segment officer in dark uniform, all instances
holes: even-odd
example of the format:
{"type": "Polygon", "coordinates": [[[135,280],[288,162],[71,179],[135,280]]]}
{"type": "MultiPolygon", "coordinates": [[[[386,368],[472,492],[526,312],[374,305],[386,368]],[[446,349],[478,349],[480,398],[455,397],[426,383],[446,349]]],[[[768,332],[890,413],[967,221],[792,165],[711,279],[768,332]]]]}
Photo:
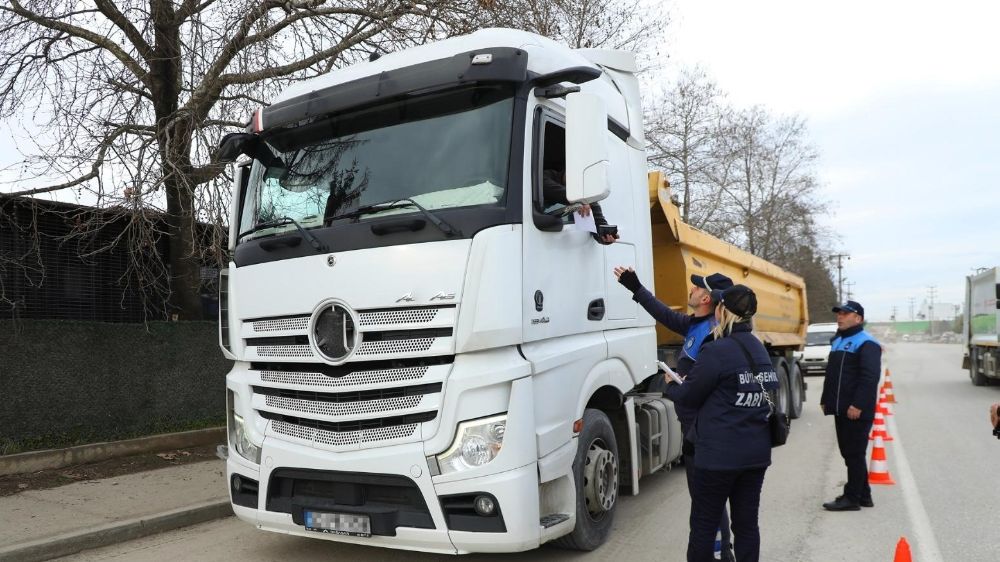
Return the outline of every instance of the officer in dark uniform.
{"type": "Polygon", "coordinates": [[[664,394],[676,403],[697,410],[696,418],[686,437],[694,443],[694,459],[690,467],[692,500],[687,561],[712,561],[715,530],[727,500],[730,504],[736,556],[740,562],[758,561],[760,557],[759,506],[764,474],[771,461],[771,445],[768,418],[772,408],[770,394],[777,391],[779,382],[766,349],[751,332],[750,318],[756,313],[757,300],[752,290],[743,285],[736,285],[718,294],[720,303],[715,312],[717,324],[712,331],[712,341],[704,345],[688,377],[683,384],[669,384],[664,394]]]}
{"type": "MultiPolygon", "coordinates": [[[[713,296],[713,291],[721,291],[733,286],[732,280],[719,272],[707,276],[691,275],[692,286],[689,291],[688,306],[695,312],[691,316],[675,311],[660,301],[647,289],[643,287],[633,269],[620,266],[613,270],[619,282],[633,293],[633,298],[658,322],[685,338],[683,346],[678,358],[676,370],[681,377],[688,377],[703,345],[709,337],[712,328],[716,325],[715,312],[717,301],[713,296]]],[[[723,562],[732,559],[731,538],[728,515],[724,507],[719,524],[723,562]]],[[[697,414],[697,409],[675,404],[683,435],[687,434],[697,414]]],[[[683,444],[683,455],[686,466],[690,466],[693,461],[694,445],[685,438],[683,444]]],[[[655,379],[649,390],[661,391],[665,383],[663,379],[655,379]]],[[[689,494],[691,491],[691,472],[687,470],[689,494]]]]}
{"type": "Polygon", "coordinates": [[[881,345],[863,329],[864,309],[860,303],[850,300],[832,309],[837,315],[838,330],[832,341],[820,403],[825,415],[833,415],[839,449],[847,468],[848,478],[841,496],[822,505],[825,509],[833,511],[858,511],[861,506],[873,507],[865,456],[876,409],[877,389],[881,367],[881,345]]]}

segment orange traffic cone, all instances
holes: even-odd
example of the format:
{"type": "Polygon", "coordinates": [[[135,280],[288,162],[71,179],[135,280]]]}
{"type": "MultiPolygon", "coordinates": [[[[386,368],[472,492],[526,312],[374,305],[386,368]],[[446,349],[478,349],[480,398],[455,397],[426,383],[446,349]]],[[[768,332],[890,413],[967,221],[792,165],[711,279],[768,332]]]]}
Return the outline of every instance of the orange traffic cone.
{"type": "Polygon", "coordinates": [[[894,485],[895,483],[890,475],[888,471],[886,454],[883,441],[881,436],[876,436],[869,467],[869,483],[873,484],[894,485]]]}
{"type": "Polygon", "coordinates": [[[885,371],[885,381],[883,386],[886,396],[886,403],[896,403],[894,395],[890,372],[888,368],[885,371]]]}
{"type": "Polygon", "coordinates": [[[905,537],[901,537],[897,543],[893,562],[912,562],[912,559],[909,545],[905,537]]]}
{"type": "Polygon", "coordinates": [[[892,437],[888,432],[886,424],[885,426],[884,416],[881,408],[877,408],[874,419],[872,432],[870,436],[870,440],[874,440],[878,437],[882,438],[885,441],[893,441],[892,437]]]}
{"type": "Polygon", "coordinates": [[[884,388],[880,389],[879,406],[882,410],[884,416],[888,417],[894,415],[890,403],[886,401],[886,396],[884,388]]]}

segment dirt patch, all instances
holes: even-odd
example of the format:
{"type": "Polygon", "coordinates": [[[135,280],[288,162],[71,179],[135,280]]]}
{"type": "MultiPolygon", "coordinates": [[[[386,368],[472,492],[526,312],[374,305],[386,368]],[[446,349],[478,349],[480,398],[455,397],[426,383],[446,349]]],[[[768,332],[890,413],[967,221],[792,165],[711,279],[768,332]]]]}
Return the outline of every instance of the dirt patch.
{"type": "Polygon", "coordinates": [[[96,480],[168,467],[217,459],[215,444],[205,446],[143,454],[106,460],[99,462],[15,475],[0,476],[0,497],[13,495],[26,490],[49,489],[81,481],[96,480]]]}

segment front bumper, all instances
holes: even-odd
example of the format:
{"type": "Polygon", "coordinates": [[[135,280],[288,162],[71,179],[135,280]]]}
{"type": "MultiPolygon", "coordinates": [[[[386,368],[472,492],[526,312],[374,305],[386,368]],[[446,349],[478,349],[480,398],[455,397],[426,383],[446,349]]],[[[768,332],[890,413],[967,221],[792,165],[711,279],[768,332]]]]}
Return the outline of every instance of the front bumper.
{"type": "MultiPolygon", "coordinates": [[[[431,477],[420,442],[353,452],[331,454],[290,443],[265,439],[261,463],[259,467],[232,453],[227,460],[227,473],[230,484],[234,474],[257,481],[260,485],[256,509],[233,504],[233,510],[237,516],[261,529],[295,535],[356,544],[450,554],[477,552],[516,552],[536,548],[540,541],[537,465],[533,462],[518,468],[484,476],[446,482],[434,482],[441,477],[431,477]],[[267,510],[272,476],[276,471],[289,467],[304,471],[364,473],[397,480],[404,478],[412,482],[426,506],[433,528],[415,528],[402,524],[394,528],[395,536],[374,534],[370,537],[345,536],[309,531],[294,521],[302,515],[267,510]],[[449,530],[439,497],[486,492],[495,498],[506,529],[502,532],[474,532],[449,530]]],[[[377,508],[370,506],[349,506],[344,511],[363,513],[377,508]]],[[[337,510],[329,507],[308,506],[317,509],[337,510]]],[[[291,509],[302,510],[303,506],[297,505],[291,509]]]]}

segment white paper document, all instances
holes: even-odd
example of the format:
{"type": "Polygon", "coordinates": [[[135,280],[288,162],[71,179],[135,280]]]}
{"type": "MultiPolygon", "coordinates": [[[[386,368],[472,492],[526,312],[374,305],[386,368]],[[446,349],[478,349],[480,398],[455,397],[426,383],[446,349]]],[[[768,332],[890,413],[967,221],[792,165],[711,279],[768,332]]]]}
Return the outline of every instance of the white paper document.
{"type": "Polygon", "coordinates": [[[665,363],[661,361],[658,361],[657,364],[661,370],[663,370],[672,380],[678,384],[683,384],[683,379],[665,363]]]}
{"type": "Polygon", "coordinates": [[[593,211],[586,216],[582,216],[578,210],[574,214],[574,223],[577,229],[597,234],[597,229],[593,213],[593,211]]]}

